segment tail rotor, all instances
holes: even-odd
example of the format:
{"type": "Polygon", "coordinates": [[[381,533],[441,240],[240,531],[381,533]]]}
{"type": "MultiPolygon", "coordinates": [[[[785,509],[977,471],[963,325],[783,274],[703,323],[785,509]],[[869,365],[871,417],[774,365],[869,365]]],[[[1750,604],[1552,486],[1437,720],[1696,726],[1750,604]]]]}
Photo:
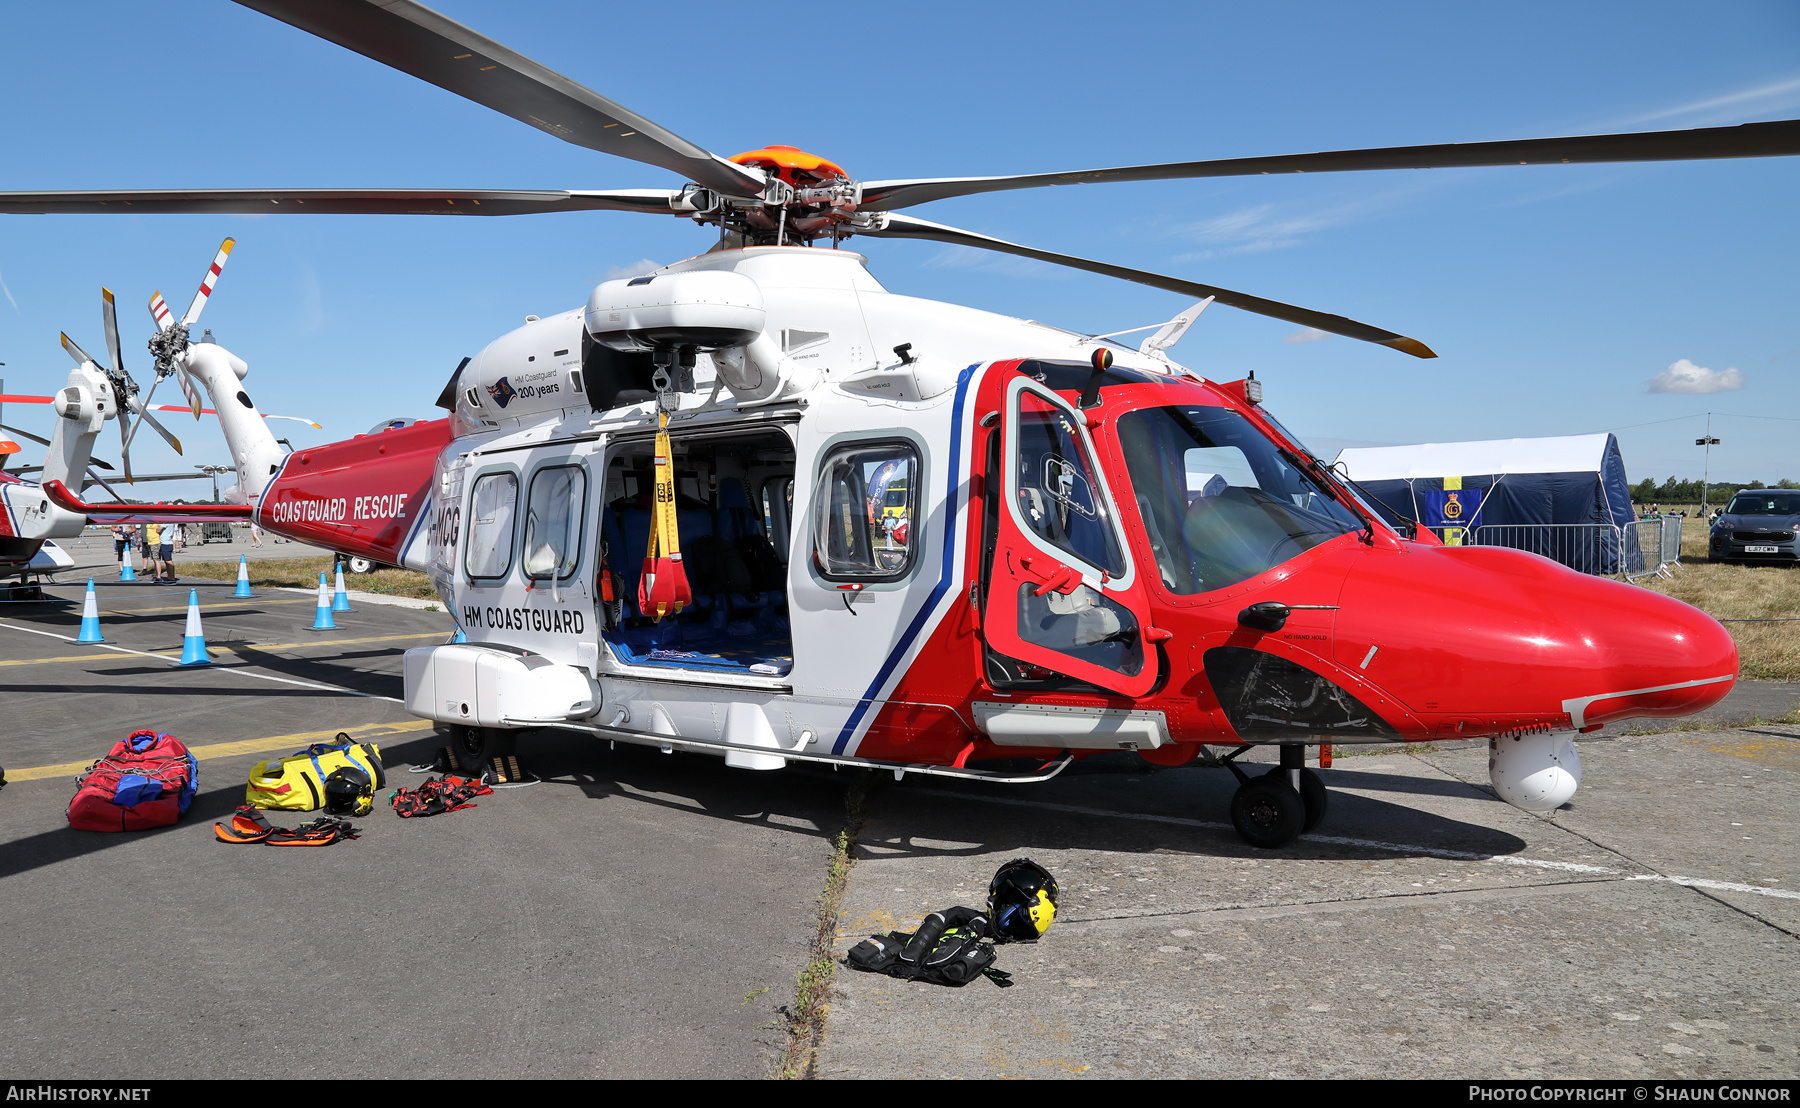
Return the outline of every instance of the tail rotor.
{"type": "Polygon", "coordinates": [[[158,382],[171,374],[176,375],[195,419],[199,421],[203,407],[199,391],[188,372],[183,356],[190,345],[189,330],[199,319],[235,243],[234,239],[226,238],[222,243],[186,313],[177,322],[159,290],[151,297],[148,306],[158,331],[149,339],[149,349],[153,354],[158,382]]]}

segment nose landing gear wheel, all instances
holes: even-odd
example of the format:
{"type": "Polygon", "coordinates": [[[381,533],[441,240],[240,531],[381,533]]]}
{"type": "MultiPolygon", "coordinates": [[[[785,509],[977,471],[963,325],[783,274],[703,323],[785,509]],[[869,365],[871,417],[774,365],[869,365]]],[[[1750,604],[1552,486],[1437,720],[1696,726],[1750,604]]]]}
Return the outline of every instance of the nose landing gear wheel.
{"type": "Polygon", "coordinates": [[[1300,795],[1283,779],[1273,774],[1251,779],[1237,790],[1231,802],[1232,821],[1240,836],[1251,845],[1265,849],[1274,849],[1285,845],[1302,832],[1308,813],[1300,795]]]}
{"type": "MultiPolygon", "coordinates": [[[[1300,787],[1299,794],[1305,808],[1305,816],[1301,833],[1310,832],[1316,828],[1325,816],[1328,805],[1328,792],[1321,778],[1314,770],[1302,767],[1300,771],[1300,787]]],[[[1265,776],[1278,777],[1286,784],[1288,771],[1278,768],[1269,771],[1265,776]]]]}

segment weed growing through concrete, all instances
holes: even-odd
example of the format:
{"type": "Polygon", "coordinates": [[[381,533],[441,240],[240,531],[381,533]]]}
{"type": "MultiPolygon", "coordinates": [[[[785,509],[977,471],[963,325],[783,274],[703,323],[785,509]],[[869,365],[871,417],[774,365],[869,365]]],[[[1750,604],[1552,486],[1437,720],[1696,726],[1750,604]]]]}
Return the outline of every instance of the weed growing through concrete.
{"type": "Polygon", "coordinates": [[[778,1061],[776,1077],[782,1080],[810,1079],[815,1076],[816,1056],[823,1034],[835,968],[833,957],[839,916],[856,848],[864,825],[864,804],[871,781],[869,773],[860,773],[845,793],[845,827],[837,834],[824,888],[817,904],[816,927],[808,963],[799,973],[794,1003],[789,1011],[789,1044],[778,1061]]]}

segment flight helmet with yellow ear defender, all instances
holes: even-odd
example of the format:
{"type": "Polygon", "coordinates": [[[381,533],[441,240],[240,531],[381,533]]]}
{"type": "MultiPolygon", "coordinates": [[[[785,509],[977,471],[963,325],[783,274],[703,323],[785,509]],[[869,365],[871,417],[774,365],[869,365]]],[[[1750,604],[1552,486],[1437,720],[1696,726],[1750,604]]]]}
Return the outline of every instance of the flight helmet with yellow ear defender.
{"type": "Polygon", "coordinates": [[[374,785],[368,774],[358,767],[352,765],[339,768],[331,773],[324,782],[323,808],[327,814],[337,816],[364,816],[371,812],[374,794],[374,785]]]}
{"type": "Polygon", "coordinates": [[[987,906],[990,923],[996,941],[1034,942],[1047,931],[1054,919],[1059,890],[1055,879],[1045,868],[1025,858],[1009,861],[999,869],[990,883],[987,906]]]}

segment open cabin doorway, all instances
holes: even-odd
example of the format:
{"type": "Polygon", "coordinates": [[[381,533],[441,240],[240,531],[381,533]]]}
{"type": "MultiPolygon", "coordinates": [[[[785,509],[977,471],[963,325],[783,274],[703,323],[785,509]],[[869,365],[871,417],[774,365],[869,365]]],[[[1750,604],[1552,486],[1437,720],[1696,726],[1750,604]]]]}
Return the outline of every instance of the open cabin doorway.
{"type": "Polygon", "coordinates": [[[779,429],[726,433],[713,430],[684,434],[672,432],[679,548],[695,603],[678,614],[654,621],[638,609],[637,592],[654,520],[653,437],[616,442],[607,454],[601,525],[607,571],[613,575],[615,597],[603,619],[603,638],[618,663],[628,666],[784,679],[794,667],[786,581],[791,502],[796,456],[792,440],[779,429]]]}

